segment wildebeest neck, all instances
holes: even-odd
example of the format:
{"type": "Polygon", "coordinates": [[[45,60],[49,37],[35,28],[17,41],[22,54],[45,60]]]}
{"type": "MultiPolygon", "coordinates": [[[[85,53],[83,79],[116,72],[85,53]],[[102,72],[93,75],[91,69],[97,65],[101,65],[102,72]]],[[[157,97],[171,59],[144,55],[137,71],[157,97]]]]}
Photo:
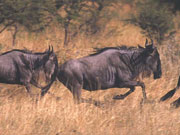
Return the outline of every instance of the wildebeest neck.
{"type": "Polygon", "coordinates": [[[40,67],[45,64],[46,61],[47,63],[48,57],[48,53],[44,53],[42,54],[24,54],[21,56],[24,63],[27,63],[25,64],[29,65],[30,68],[34,70],[40,67]]]}

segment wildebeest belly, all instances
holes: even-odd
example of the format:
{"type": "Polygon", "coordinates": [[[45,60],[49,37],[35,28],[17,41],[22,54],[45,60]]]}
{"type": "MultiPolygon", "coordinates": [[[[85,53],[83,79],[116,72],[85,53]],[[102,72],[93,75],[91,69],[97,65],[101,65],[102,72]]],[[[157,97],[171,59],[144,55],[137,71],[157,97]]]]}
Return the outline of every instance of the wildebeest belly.
{"type": "Polygon", "coordinates": [[[2,83],[15,84],[19,83],[19,80],[16,69],[12,66],[13,65],[9,66],[5,64],[1,64],[3,65],[0,65],[0,83],[2,83]]]}
{"type": "Polygon", "coordinates": [[[83,89],[88,90],[93,90],[91,91],[95,90],[99,90],[101,89],[101,90],[115,87],[115,79],[116,79],[114,74],[112,75],[106,74],[102,74],[98,76],[94,76],[88,75],[90,76],[84,76],[83,81],[83,89]]]}
{"type": "Polygon", "coordinates": [[[83,89],[92,91],[95,90],[100,90],[101,89],[102,90],[110,88],[113,88],[114,86],[113,84],[109,84],[108,82],[108,84],[97,82],[90,83],[92,82],[90,82],[84,81],[83,85],[83,89]]]}

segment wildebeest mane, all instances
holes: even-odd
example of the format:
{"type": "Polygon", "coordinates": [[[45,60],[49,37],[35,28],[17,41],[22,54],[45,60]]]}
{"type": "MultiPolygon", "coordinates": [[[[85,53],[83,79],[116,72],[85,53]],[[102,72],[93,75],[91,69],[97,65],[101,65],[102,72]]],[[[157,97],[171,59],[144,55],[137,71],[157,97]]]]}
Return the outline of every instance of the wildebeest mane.
{"type": "Polygon", "coordinates": [[[147,77],[149,77],[151,73],[151,71],[144,62],[146,58],[147,53],[144,49],[135,47],[134,46],[130,46],[128,47],[124,45],[120,46],[114,47],[96,48],[93,49],[95,49],[95,53],[94,54],[90,54],[90,56],[94,56],[102,53],[108,50],[112,49],[124,51],[127,53],[123,53],[120,58],[121,58],[121,59],[132,72],[138,72],[136,73],[139,74],[139,75],[135,76],[138,77],[140,74],[139,73],[141,72],[142,78],[147,77]],[[132,55],[129,55],[130,54],[132,55]]]}
{"type": "Polygon", "coordinates": [[[27,50],[14,49],[9,51],[8,51],[1,54],[0,55],[3,55],[16,51],[28,54],[35,54],[36,55],[41,54],[45,54],[47,52],[35,52],[35,53],[31,51],[26,49],[27,50]]]}
{"type": "Polygon", "coordinates": [[[94,56],[106,51],[112,49],[118,50],[122,50],[131,51],[137,49],[137,48],[132,46],[128,47],[124,45],[121,46],[111,47],[97,48],[92,48],[94,49],[94,53],[89,55],[90,56],[94,56]]]}
{"type": "Polygon", "coordinates": [[[120,55],[121,56],[120,58],[126,65],[131,71],[132,72],[134,72],[135,78],[139,78],[139,75],[143,78],[145,77],[149,77],[151,75],[151,71],[148,67],[144,62],[147,56],[147,52],[142,48],[135,47],[133,46],[128,46],[130,47],[123,45],[120,46],[112,47],[98,48],[94,48],[94,51],[95,53],[88,55],[91,56],[95,56],[109,50],[113,49],[125,52],[120,55]],[[142,73],[140,74],[138,73],[142,73]]]}

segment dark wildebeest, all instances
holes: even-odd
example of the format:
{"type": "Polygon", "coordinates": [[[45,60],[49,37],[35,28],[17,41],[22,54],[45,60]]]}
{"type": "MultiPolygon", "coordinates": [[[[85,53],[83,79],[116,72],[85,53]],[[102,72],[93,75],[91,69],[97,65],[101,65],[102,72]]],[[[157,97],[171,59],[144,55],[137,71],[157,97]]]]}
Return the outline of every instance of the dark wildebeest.
{"type": "Polygon", "coordinates": [[[145,86],[143,82],[134,80],[143,72],[148,72],[149,74],[153,72],[154,76],[154,79],[160,78],[162,73],[161,70],[161,63],[158,51],[156,47],[152,44],[148,44],[148,42],[146,39],[145,48],[141,47],[137,48],[133,47],[128,48],[124,46],[125,47],[109,47],[98,49],[96,53],[85,57],[73,60],[70,60],[66,62],[59,67],[58,75],[57,76],[60,82],[61,82],[72,92],[74,100],[79,103],[81,101],[81,89],[90,90],[90,91],[102,89],[115,88],[131,88],[126,94],[122,95],[118,95],[113,98],[116,99],[120,99],[124,98],[128,95],[133,92],[136,86],[141,86],[144,99],[146,98],[145,86]]]}
{"type": "Polygon", "coordinates": [[[49,46],[49,50],[46,51],[41,53],[33,53],[29,51],[15,49],[4,53],[0,55],[0,83],[13,84],[17,84],[24,85],[29,93],[30,93],[30,84],[32,84],[37,87],[42,89],[41,90],[41,96],[45,96],[44,95],[49,89],[52,84],[56,78],[58,70],[58,63],[57,58],[52,48],[51,50],[49,46]],[[43,86],[39,85],[36,79],[37,78],[40,71],[44,70],[42,71],[44,71],[46,79],[48,82],[46,86],[43,86]]]}

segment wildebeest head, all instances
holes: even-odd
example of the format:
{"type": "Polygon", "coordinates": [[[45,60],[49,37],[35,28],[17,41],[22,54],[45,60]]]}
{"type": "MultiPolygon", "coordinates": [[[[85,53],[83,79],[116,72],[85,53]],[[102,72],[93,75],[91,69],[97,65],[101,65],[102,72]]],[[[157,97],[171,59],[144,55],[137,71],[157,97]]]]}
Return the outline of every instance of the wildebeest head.
{"type": "Polygon", "coordinates": [[[148,44],[148,40],[146,38],[145,48],[144,52],[145,51],[146,58],[145,62],[148,68],[153,72],[154,78],[155,79],[156,79],[160,78],[162,74],[161,67],[161,63],[159,53],[156,47],[154,46],[153,41],[154,40],[151,40],[151,44],[148,44]]]}
{"type": "Polygon", "coordinates": [[[45,64],[44,66],[44,70],[46,78],[46,80],[47,82],[51,80],[54,73],[55,72],[56,72],[58,66],[56,65],[58,65],[57,58],[53,50],[53,46],[52,45],[50,49],[50,45],[49,47],[49,50],[45,51],[48,53],[48,60],[45,64]]]}

